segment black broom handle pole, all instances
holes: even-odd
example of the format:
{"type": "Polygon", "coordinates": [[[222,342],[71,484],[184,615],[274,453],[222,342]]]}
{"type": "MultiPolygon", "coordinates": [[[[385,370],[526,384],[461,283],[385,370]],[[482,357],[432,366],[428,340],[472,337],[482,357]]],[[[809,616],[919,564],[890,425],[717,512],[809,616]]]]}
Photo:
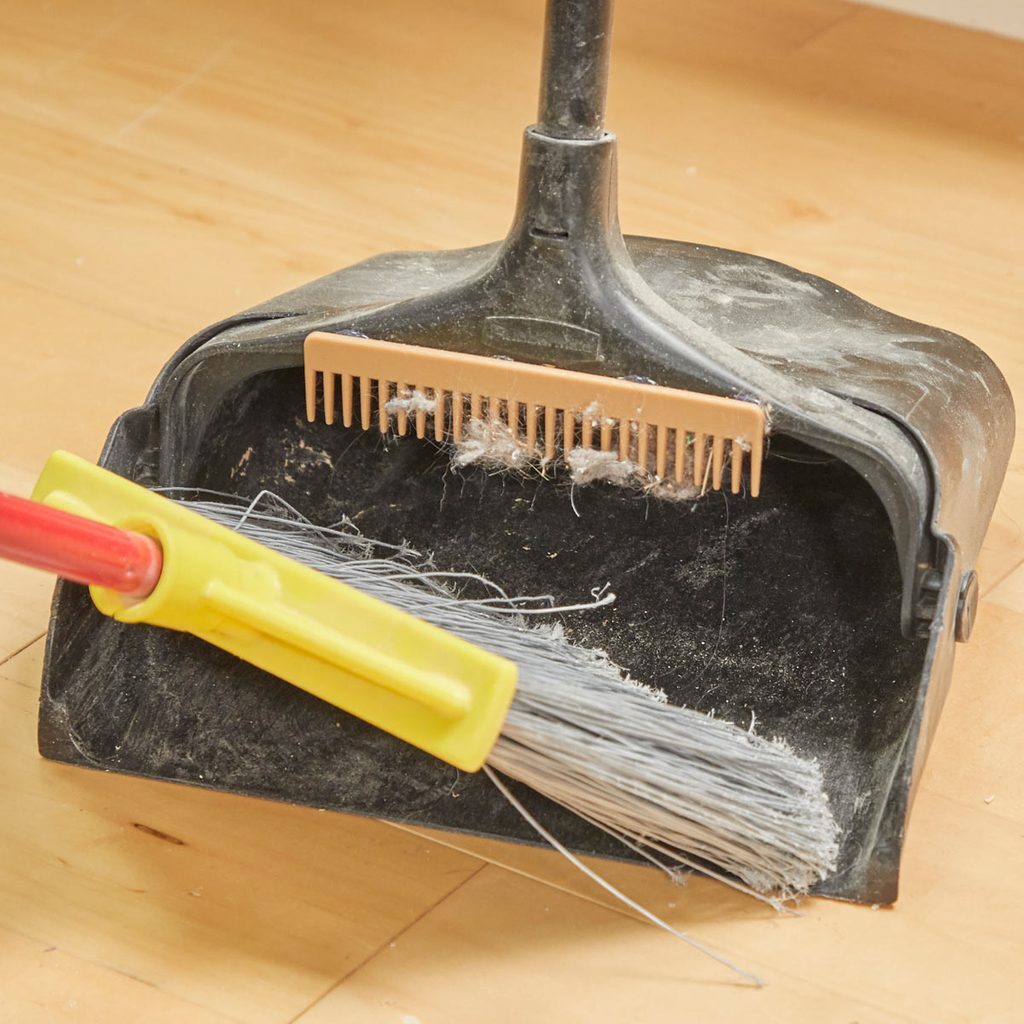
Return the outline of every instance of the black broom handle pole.
{"type": "Polygon", "coordinates": [[[550,137],[564,139],[594,139],[602,137],[607,88],[612,0],[548,0],[546,19],[538,123],[539,132],[550,137]]]}

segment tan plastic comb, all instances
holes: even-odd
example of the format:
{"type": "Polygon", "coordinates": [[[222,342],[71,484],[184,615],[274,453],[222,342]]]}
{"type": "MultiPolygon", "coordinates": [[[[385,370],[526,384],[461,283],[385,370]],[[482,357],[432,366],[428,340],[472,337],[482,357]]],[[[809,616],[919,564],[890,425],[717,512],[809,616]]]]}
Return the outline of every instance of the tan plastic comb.
{"type": "Polygon", "coordinates": [[[316,331],[306,338],[304,350],[307,417],[315,421],[318,378],[322,378],[325,423],[334,423],[340,389],[342,423],[351,427],[357,413],[363,430],[376,424],[382,430],[407,434],[411,413],[416,436],[426,437],[428,419],[432,421],[432,436],[436,442],[463,440],[466,419],[498,421],[529,449],[551,460],[560,448],[564,457],[579,447],[613,452],[660,479],[691,480],[695,487],[721,489],[727,443],[733,493],[739,492],[745,455],[749,455],[750,494],[759,495],[765,427],[764,411],[753,403],[551,367],[316,331]],[[387,404],[394,398],[413,399],[392,412],[387,404]]]}

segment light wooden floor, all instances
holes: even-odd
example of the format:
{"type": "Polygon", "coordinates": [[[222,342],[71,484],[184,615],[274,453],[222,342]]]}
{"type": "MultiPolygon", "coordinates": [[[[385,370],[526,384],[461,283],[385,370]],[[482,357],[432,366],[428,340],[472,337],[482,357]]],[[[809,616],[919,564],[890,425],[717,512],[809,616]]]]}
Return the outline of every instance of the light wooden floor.
{"type": "MultiPolygon", "coordinates": [[[[960,650],[954,687],[914,811],[898,906],[885,911],[811,900],[802,917],[784,918],[704,880],[679,889],[644,869],[605,864],[606,874],[658,912],[768,977],[766,990],[744,989],[718,967],[627,915],[550,852],[420,835],[392,826],[44,764],[35,753],[35,708],[50,581],[27,571],[0,569],[0,1000],[2,1021],[370,1022],[589,1021],[1011,1021],[1024,1019],[1024,702],[1019,671],[1024,658],[1024,467],[1018,447],[980,566],[985,596],[974,641],[960,650]]],[[[466,246],[502,235],[510,217],[521,128],[533,117],[541,16],[540,0],[332,3],[327,0],[12,0],[0,6],[0,352],[0,488],[26,493],[46,453],[60,446],[94,457],[114,416],[139,400],[173,348],[205,323],[382,249],[466,246]]],[[[996,357],[1024,403],[1024,45],[833,0],[622,0],[618,10],[610,121],[621,137],[622,221],[629,232],[695,239],[761,253],[829,277],[889,309],[966,334],[996,357]]]]}

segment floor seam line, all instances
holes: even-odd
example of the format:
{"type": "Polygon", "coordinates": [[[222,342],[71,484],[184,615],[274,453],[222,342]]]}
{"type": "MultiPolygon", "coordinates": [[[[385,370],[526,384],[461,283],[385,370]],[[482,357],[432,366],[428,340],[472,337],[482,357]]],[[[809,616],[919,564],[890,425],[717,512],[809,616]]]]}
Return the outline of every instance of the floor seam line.
{"type": "Polygon", "coordinates": [[[303,1016],[328,997],[368,964],[374,960],[401,937],[432,913],[448,899],[476,877],[490,865],[486,860],[475,870],[396,932],[391,935],[370,953],[333,982],[324,992],[306,1006],[297,1014],[288,1020],[286,1024],[298,1024],[303,1016]]]}
{"type": "Polygon", "coordinates": [[[861,3],[848,3],[847,9],[837,16],[835,20],[822,27],[796,45],[793,52],[802,52],[830,33],[836,28],[860,13],[861,3]]]}
{"type": "Polygon", "coordinates": [[[38,642],[46,637],[48,632],[44,631],[37,635],[32,639],[8,655],[0,659],[0,668],[38,642]]]}
{"type": "Polygon", "coordinates": [[[979,596],[984,600],[989,600],[994,591],[1004,582],[1018,571],[1024,564],[1024,557],[1014,563],[1010,568],[1001,574],[987,580],[985,585],[981,586],[979,596]]]}

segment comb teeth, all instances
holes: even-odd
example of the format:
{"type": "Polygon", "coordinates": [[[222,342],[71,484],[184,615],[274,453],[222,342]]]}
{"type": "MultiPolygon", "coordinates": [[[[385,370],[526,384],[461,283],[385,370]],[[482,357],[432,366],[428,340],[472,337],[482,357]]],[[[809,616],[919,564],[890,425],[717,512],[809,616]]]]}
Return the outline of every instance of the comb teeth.
{"type": "Polygon", "coordinates": [[[335,423],[340,392],[342,423],[351,425],[357,404],[362,429],[377,428],[423,438],[430,434],[436,442],[463,440],[468,419],[500,424],[528,449],[549,459],[582,448],[614,453],[621,461],[631,461],[657,479],[693,484],[698,490],[721,489],[727,464],[730,490],[740,492],[745,460],[749,455],[749,489],[752,496],[759,495],[765,427],[764,411],[753,403],[562,369],[315,331],[305,341],[306,412],[310,423],[316,419],[318,390],[322,392],[325,423],[335,423]]]}

